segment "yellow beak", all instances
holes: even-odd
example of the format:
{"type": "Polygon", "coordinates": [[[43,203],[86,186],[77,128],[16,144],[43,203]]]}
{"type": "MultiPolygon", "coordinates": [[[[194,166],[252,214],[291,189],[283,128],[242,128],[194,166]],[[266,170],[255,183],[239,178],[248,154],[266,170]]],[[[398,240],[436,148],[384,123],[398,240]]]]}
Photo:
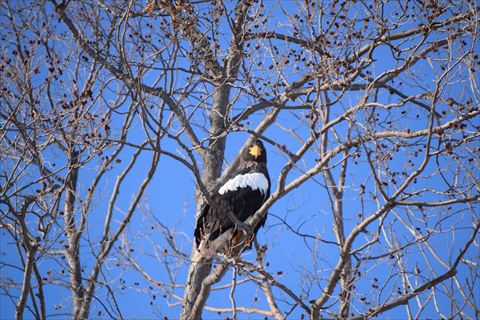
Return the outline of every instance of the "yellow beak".
{"type": "Polygon", "coordinates": [[[259,157],[262,153],[262,151],[260,147],[261,146],[256,145],[252,146],[249,150],[249,154],[255,157],[255,158],[259,157]]]}

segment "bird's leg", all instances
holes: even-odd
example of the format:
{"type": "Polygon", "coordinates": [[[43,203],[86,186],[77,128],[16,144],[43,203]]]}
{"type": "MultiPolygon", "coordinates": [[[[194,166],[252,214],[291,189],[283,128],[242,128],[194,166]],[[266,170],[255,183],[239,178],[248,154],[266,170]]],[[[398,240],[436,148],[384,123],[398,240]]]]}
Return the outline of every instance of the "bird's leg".
{"type": "Polygon", "coordinates": [[[243,240],[244,235],[244,231],[242,230],[236,229],[233,231],[233,235],[230,241],[230,245],[228,247],[228,255],[233,258],[239,258],[248,240],[243,240]]]}
{"type": "Polygon", "coordinates": [[[226,212],[229,217],[231,221],[235,226],[235,230],[240,229],[248,236],[254,235],[253,234],[253,228],[249,225],[246,223],[239,220],[237,216],[236,217],[232,210],[228,210],[227,208],[226,212]]]}
{"type": "Polygon", "coordinates": [[[240,238],[242,234],[240,230],[236,229],[235,228],[234,233],[231,240],[231,247],[233,247],[237,246],[239,238],[240,238]]]}
{"type": "MultiPolygon", "coordinates": [[[[228,247],[230,257],[231,256],[235,255],[234,254],[235,249],[240,245],[239,240],[241,238],[242,234],[243,233],[239,230],[235,228],[234,232],[233,230],[233,235],[230,241],[230,245],[228,247]]],[[[241,250],[240,251],[241,253],[241,250]]]]}

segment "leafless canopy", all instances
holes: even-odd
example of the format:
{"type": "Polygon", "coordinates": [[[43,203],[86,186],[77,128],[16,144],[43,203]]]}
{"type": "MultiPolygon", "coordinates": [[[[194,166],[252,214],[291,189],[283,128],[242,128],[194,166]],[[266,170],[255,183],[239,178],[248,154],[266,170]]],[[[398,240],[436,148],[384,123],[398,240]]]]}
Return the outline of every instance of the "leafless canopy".
{"type": "Polygon", "coordinates": [[[194,319],[218,317],[294,319],[394,317],[479,318],[479,162],[480,158],[479,11],[475,1],[363,1],[168,0],[2,1],[0,10],[0,223],[1,233],[0,280],[2,317],[70,317],[76,319],[141,317],[194,319]],[[238,149],[254,136],[263,140],[268,150],[273,194],[248,224],[252,226],[268,213],[267,228],[261,230],[253,250],[242,255],[197,259],[192,243],[195,210],[236,170],[238,149]],[[133,308],[122,302],[134,296],[150,308],[133,308]],[[182,212],[184,185],[192,191],[182,212]],[[161,198],[170,189],[180,190],[175,197],[161,198]]]}

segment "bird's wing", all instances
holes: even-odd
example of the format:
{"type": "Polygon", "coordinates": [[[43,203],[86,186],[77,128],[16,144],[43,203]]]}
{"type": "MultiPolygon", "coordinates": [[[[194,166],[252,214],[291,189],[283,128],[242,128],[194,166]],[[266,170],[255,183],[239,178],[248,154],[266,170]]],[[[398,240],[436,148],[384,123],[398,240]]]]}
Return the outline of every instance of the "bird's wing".
{"type": "Polygon", "coordinates": [[[201,211],[196,223],[196,227],[194,232],[194,236],[197,247],[197,249],[199,245],[202,237],[203,232],[205,228],[205,222],[206,216],[207,216],[210,209],[210,205],[209,204],[205,202],[201,209],[201,211]]]}
{"type": "MultiPolygon", "coordinates": [[[[213,241],[223,233],[234,226],[234,222],[229,216],[228,211],[234,214],[239,220],[243,222],[253,215],[263,204],[266,199],[269,195],[269,179],[262,173],[255,172],[251,173],[241,173],[226,182],[215,196],[212,197],[212,204],[205,204],[197,221],[197,225],[195,231],[195,239],[198,248],[202,239],[206,238],[210,241],[213,241]]],[[[265,216],[255,228],[255,233],[265,222],[266,218],[265,216]]]]}
{"type": "Polygon", "coordinates": [[[228,229],[233,226],[233,224],[226,211],[229,210],[235,212],[230,201],[229,197],[226,197],[219,195],[212,198],[212,205],[205,204],[197,221],[195,232],[195,240],[198,248],[202,239],[206,238],[210,241],[215,239],[228,229]]]}

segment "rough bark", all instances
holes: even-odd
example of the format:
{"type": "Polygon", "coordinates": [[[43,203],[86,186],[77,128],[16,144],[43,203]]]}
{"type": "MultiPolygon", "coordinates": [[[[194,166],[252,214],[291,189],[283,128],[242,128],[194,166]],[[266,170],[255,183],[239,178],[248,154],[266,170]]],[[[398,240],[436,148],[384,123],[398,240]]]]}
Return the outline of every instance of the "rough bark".
{"type": "MultiPolygon", "coordinates": [[[[213,101],[212,110],[210,114],[211,132],[211,139],[208,148],[206,161],[203,173],[203,182],[209,188],[221,174],[226,141],[226,135],[221,135],[225,130],[225,113],[227,108],[230,92],[230,87],[224,87],[218,89],[213,96],[213,101]]],[[[212,263],[211,259],[195,261],[192,258],[189,270],[180,319],[197,319],[201,318],[201,312],[203,308],[198,308],[197,313],[192,313],[197,298],[202,288],[203,281],[210,273],[212,263]]],[[[202,203],[202,196],[197,191],[197,207],[201,209],[202,203]]],[[[192,248],[192,257],[196,254],[195,243],[192,248]]]]}
{"type": "MultiPolygon", "coordinates": [[[[240,65],[242,51],[241,51],[244,41],[244,26],[247,20],[248,11],[252,3],[249,1],[239,1],[235,8],[235,17],[232,28],[232,37],[225,65],[217,76],[220,81],[216,84],[212,97],[212,105],[209,117],[210,123],[210,138],[205,160],[203,172],[202,176],[204,184],[211,190],[216,181],[221,175],[227,136],[227,127],[228,123],[227,114],[231,91],[231,85],[237,77],[240,65]]],[[[212,263],[211,259],[200,261],[194,261],[192,258],[189,270],[180,319],[200,319],[204,304],[208,295],[210,284],[203,282],[210,273],[212,263]],[[207,296],[203,297],[199,297],[202,290],[207,296]],[[198,300],[199,305],[194,302],[198,300]],[[192,312],[193,307],[196,311],[192,312]]],[[[197,207],[201,209],[203,198],[197,191],[197,207]]],[[[195,244],[192,248],[191,258],[195,256],[196,251],[195,244]]],[[[226,269],[222,274],[218,274],[219,280],[226,269]]]]}
{"type": "Polygon", "coordinates": [[[78,177],[78,173],[79,155],[77,151],[72,151],[69,156],[70,159],[68,168],[69,172],[66,178],[66,192],[64,206],[64,218],[66,234],[68,239],[68,246],[65,251],[65,255],[68,263],[68,269],[73,300],[73,318],[79,318],[79,313],[83,303],[84,293],[81,270],[79,244],[79,237],[80,235],[75,224],[75,206],[76,192],[78,177]]]}

